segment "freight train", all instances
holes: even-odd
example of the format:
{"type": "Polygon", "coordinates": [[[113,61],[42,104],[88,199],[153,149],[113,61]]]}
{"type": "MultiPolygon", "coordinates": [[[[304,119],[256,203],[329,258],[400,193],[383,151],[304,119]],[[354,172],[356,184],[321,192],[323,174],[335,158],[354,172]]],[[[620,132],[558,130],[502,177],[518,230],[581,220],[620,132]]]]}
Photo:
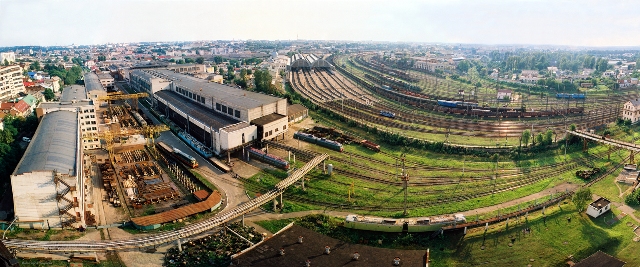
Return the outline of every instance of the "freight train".
{"type": "Polygon", "coordinates": [[[362,230],[385,232],[422,232],[437,231],[446,226],[457,224],[467,223],[464,214],[456,214],[454,215],[447,215],[426,217],[410,218],[406,219],[384,218],[368,216],[352,215],[347,215],[345,220],[344,227],[362,230]]]}
{"type": "Polygon", "coordinates": [[[267,153],[259,149],[254,148],[250,147],[248,151],[251,159],[255,159],[269,164],[282,169],[287,170],[291,167],[290,166],[289,162],[277,156],[270,154],[267,153]]]}
{"type": "Polygon", "coordinates": [[[324,147],[337,151],[342,152],[343,150],[343,146],[341,143],[323,138],[321,138],[314,136],[314,135],[301,132],[298,132],[294,133],[294,138],[297,139],[305,141],[324,147]]]}
{"type": "Polygon", "coordinates": [[[188,166],[191,168],[196,168],[198,167],[198,163],[195,158],[189,155],[174,147],[171,146],[161,141],[156,143],[156,145],[160,150],[166,154],[188,166]]]}
{"type": "Polygon", "coordinates": [[[453,108],[468,108],[466,107],[476,108],[478,107],[478,103],[473,102],[459,101],[438,100],[437,100],[437,104],[440,106],[448,107],[453,108]]]}

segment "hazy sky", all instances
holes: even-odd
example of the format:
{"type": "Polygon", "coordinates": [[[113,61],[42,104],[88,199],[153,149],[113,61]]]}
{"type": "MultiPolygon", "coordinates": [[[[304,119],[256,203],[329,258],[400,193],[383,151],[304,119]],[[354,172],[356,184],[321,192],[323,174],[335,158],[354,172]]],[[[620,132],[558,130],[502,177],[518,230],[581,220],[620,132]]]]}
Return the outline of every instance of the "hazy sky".
{"type": "Polygon", "coordinates": [[[262,39],[275,40],[298,39],[401,41],[496,44],[550,44],[584,46],[640,46],[640,3],[623,0],[571,0],[474,0],[376,1],[354,0],[338,1],[296,0],[284,1],[280,0],[244,1],[229,0],[219,1],[202,0],[197,1],[159,0],[140,1],[132,0],[0,0],[0,46],[92,44],[145,41],[178,41],[232,39],[262,39]]]}

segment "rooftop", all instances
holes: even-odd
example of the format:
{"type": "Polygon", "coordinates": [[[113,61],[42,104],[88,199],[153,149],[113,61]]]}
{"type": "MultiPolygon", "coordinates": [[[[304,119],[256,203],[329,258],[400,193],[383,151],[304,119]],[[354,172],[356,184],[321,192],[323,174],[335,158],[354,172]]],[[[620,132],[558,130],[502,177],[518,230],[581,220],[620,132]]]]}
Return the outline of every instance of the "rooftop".
{"type": "Polygon", "coordinates": [[[84,80],[85,86],[87,91],[98,90],[105,90],[101,83],[100,82],[98,77],[97,74],[93,73],[94,72],[89,72],[84,75],[84,80]]]}
{"type": "Polygon", "coordinates": [[[593,207],[597,210],[599,210],[607,205],[611,203],[610,201],[605,198],[601,197],[600,198],[590,204],[593,207]]]}
{"type": "Polygon", "coordinates": [[[599,250],[595,253],[579,262],[572,267],[623,267],[626,263],[603,252],[599,250]]]}
{"type": "Polygon", "coordinates": [[[307,259],[311,259],[311,266],[347,266],[351,267],[362,266],[393,266],[393,259],[398,256],[401,260],[401,266],[424,266],[426,251],[418,250],[397,250],[347,243],[315,232],[300,226],[295,225],[290,228],[276,235],[250,250],[232,260],[233,266],[303,266],[307,259]],[[353,252],[358,252],[360,256],[358,261],[351,261],[353,252]],[[329,246],[331,250],[329,255],[323,253],[325,246],[329,246]],[[297,243],[297,236],[303,236],[304,243],[297,243]],[[279,255],[279,248],[285,248],[285,256],[279,255]]]}
{"type": "Polygon", "coordinates": [[[170,70],[164,70],[160,69],[155,71],[166,76],[168,80],[173,80],[174,84],[199,95],[215,99],[219,103],[225,104],[229,103],[238,107],[250,109],[273,103],[282,99],[280,98],[244,90],[229,86],[211,82],[186,75],[176,73],[170,70]]]}
{"type": "Polygon", "coordinates": [[[99,79],[113,79],[113,78],[109,73],[103,72],[101,73],[95,75],[97,75],[99,79]]]}
{"type": "Polygon", "coordinates": [[[286,116],[275,113],[273,113],[268,115],[252,120],[251,123],[256,125],[260,125],[262,126],[272,122],[276,121],[280,119],[285,118],[285,117],[286,116]]]}
{"type": "Polygon", "coordinates": [[[218,131],[223,128],[236,124],[243,124],[247,126],[250,125],[219,114],[215,114],[215,111],[209,109],[198,104],[196,104],[184,97],[172,91],[163,90],[156,93],[155,96],[161,98],[170,103],[178,109],[208,126],[210,126],[218,131]]]}
{"type": "Polygon", "coordinates": [[[85,99],[87,99],[87,95],[85,87],[80,86],[76,85],[73,85],[69,87],[65,87],[62,92],[62,94],[60,98],[60,102],[66,102],[79,101],[85,99]]]}
{"type": "Polygon", "coordinates": [[[187,217],[204,211],[209,210],[214,207],[221,202],[221,196],[218,191],[214,191],[205,201],[200,202],[164,212],[147,216],[132,218],[132,220],[136,225],[141,226],[147,226],[159,224],[169,222],[187,217]]]}
{"type": "Polygon", "coordinates": [[[287,113],[289,116],[294,115],[305,110],[309,110],[307,108],[300,104],[294,104],[287,107],[287,113]]]}
{"type": "Polygon", "coordinates": [[[56,170],[62,173],[68,173],[71,175],[75,175],[76,154],[78,149],[78,143],[77,139],[78,124],[77,113],[68,111],[57,111],[44,115],[28,147],[13,174],[13,176],[35,171],[49,171],[56,170]]]}

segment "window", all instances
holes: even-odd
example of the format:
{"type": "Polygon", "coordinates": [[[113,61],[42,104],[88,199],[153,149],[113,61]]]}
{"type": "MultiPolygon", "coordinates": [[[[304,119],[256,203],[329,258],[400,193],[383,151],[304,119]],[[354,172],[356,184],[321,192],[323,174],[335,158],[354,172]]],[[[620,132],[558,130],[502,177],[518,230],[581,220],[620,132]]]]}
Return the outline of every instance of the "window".
{"type": "Polygon", "coordinates": [[[284,125],[283,128],[283,130],[285,130],[287,126],[288,125],[284,125]]]}
{"type": "Polygon", "coordinates": [[[240,118],[240,111],[239,110],[235,110],[235,116],[236,118],[240,118]]]}
{"type": "Polygon", "coordinates": [[[269,135],[272,135],[272,132],[274,131],[269,131],[269,135]]]}
{"type": "Polygon", "coordinates": [[[233,116],[234,110],[232,108],[228,108],[228,110],[227,114],[231,115],[232,116],[233,116]]]}
{"type": "Polygon", "coordinates": [[[265,139],[268,135],[268,133],[266,131],[264,134],[265,139]]]}
{"type": "Polygon", "coordinates": [[[221,109],[221,105],[218,103],[216,103],[216,110],[220,111],[221,109]]]}
{"type": "Polygon", "coordinates": [[[277,128],[275,128],[275,131],[278,132],[280,130],[277,128]]]}
{"type": "Polygon", "coordinates": [[[227,113],[227,106],[223,105],[222,106],[222,111],[223,113],[227,113]]]}

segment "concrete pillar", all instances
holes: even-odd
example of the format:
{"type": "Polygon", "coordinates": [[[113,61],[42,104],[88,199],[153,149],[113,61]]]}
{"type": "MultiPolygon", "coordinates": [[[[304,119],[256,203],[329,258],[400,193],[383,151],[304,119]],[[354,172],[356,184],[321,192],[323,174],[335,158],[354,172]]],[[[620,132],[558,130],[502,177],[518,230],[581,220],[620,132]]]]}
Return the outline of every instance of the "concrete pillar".
{"type": "Polygon", "coordinates": [[[280,202],[281,208],[280,206],[281,210],[284,206],[283,201],[283,195],[281,192],[280,197],[280,202]]]}
{"type": "Polygon", "coordinates": [[[291,151],[290,150],[286,152],[288,152],[288,161],[291,161],[291,151]]]}
{"type": "Polygon", "coordinates": [[[296,157],[294,153],[293,155],[293,163],[297,162],[296,161],[296,157]]]}
{"type": "Polygon", "coordinates": [[[326,174],[326,163],[327,162],[323,161],[323,174],[326,174]]]}
{"type": "Polygon", "coordinates": [[[273,211],[277,211],[277,200],[275,199],[273,199],[273,211]]]}
{"type": "Polygon", "coordinates": [[[265,146],[265,153],[268,153],[269,148],[267,143],[265,146]]]}
{"type": "Polygon", "coordinates": [[[182,248],[181,244],[182,246],[181,239],[179,239],[177,240],[178,246],[178,248],[180,252],[182,252],[182,248]]]}
{"type": "Polygon", "coordinates": [[[243,213],[241,220],[243,228],[245,225],[245,216],[243,213]]]}
{"type": "Polygon", "coordinates": [[[230,157],[230,153],[231,152],[227,151],[227,155],[228,161],[226,162],[231,163],[230,157]]]}

